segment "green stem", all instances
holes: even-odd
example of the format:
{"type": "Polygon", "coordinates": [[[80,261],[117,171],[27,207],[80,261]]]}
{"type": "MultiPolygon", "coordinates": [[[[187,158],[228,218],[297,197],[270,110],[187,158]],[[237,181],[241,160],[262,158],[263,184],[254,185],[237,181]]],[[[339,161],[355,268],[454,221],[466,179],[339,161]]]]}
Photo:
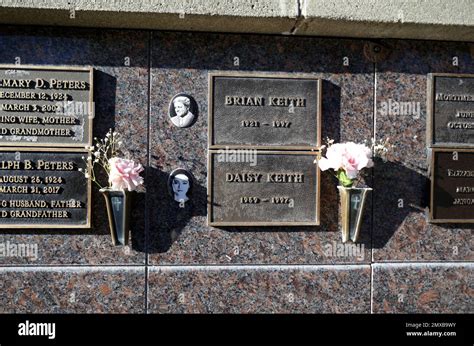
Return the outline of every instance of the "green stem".
{"type": "Polygon", "coordinates": [[[337,177],[340,183],[345,187],[352,187],[354,182],[353,183],[353,179],[351,179],[347,176],[346,172],[342,169],[339,169],[337,173],[337,177]]]}

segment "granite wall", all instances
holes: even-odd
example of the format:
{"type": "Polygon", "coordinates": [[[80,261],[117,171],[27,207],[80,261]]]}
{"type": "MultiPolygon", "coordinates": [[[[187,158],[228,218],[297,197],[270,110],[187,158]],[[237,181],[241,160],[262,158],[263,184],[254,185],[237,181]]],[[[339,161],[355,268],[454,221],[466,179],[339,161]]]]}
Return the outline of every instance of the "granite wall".
{"type": "Polygon", "coordinates": [[[19,27],[0,27],[0,64],[65,65],[94,66],[94,98],[97,105],[93,136],[102,136],[113,126],[127,138],[126,154],[138,160],[146,167],[145,187],[134,196],[131,247],[112,247],[103,200],[97,190],[93,194],[93,228],[89,230],[1,230],[0,244],[37,244],[38,258],[0,257],[0,312],[64,312],[203,313],[294,312],[309,313],[474,312],[474,252],[471,225],[430,225],[426,220],[428,181],[426,139],[426,79],[429,72],[474,73],[474,45],[466,43],[388,40],[373,43],[363,40],[275,36],[65,28],[19,27]],[[378,164],[361,182],[373,187],[362,231],[362,252],[341,257],[335,250],[340,243],[337,183],[330,174],[323,173],[321,181],[321,225],[317,227],[210,228],[206,226],[208,71],[305,72],[323,79],[323,136],[340,141],[390,137],[396,146],[386,163],[378,164]],[[199,105],[199,118],[193,126],[185,129],[176,127],[168,120],[168,103],[179,92],[191,93],[199,105]],[[181,209],[167,193],[168,174],[177,167],[188,168],[196,179],[192,201],[181,209]],[[397,115],[380,113],[381,102],[414,102],[420,105],[420,114],[397,115]],[[457,57],[458,66],[453,66],[453,57],[457,57]]]}

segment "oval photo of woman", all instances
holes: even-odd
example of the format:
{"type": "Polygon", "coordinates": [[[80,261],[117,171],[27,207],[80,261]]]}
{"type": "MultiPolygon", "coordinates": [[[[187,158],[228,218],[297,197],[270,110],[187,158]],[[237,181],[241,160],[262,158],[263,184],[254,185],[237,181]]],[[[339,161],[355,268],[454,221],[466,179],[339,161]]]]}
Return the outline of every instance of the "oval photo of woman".
{"type": "Polygon", "coordinates": [[[174,96],[171,101],[169,107],[169,117],[171,121],[175,126],[183,128],[188,127],[194,124],[197,119],[198,113],[198,107],[196,102],[193,97],[186,94],[181,93],[174,96]]]}

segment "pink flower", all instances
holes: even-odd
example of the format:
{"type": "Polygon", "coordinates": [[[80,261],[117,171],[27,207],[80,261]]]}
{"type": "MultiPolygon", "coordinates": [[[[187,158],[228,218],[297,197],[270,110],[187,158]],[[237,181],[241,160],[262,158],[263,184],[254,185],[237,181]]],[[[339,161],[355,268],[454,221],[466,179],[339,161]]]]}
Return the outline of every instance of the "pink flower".
{"type": "Polygon", "coordinates": [[[109,182],[112,189],[125,190],[134,191],[139,185],[143,184],[143,178],[138,174],[144,170],[141,164],[137,164],[132,160],[123,159],[116,157],[114,157],[108,160],[110,167],[109,182]]]}
{"type": "Polygon", "coordinates": [[[371,150],[363,144],[357,144],[353,142],[346,142],[345,152],[342,160],[343,162],[343,167],[346,172],[347,176],[351,179],[355,179],[359,171],[364,168],[369,168],[373,166],[373,162],[371,158],[371,150]]]}
{"type": "Polygon", "coordinates": [[[328,169],[332,169],[337,172],[338,170],[343,169],[346,173],[347,177],[351,179],[355,179],[359,171],[364,168],[368,168],[373,166],[373,162],[371,158],[371,150],[366,146],[362,144],[357,144],[353,142],[348,142],[346,143],[334,144],[329,147],[326,153],[326,157],[319,160],[319,168],[323,171],[328,169]]]}

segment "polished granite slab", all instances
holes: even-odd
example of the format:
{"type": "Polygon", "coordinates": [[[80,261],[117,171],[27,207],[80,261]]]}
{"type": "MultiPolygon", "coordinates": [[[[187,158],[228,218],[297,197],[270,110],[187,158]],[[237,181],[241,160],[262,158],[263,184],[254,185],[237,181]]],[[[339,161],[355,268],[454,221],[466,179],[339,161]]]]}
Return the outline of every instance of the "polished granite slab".
{"type": "Polygon", "coordinates": [[[0,268],[0,313],[143,313],[145,309],[145,267],[60,267],[26,267],[20,268],[16,267],[0,268]]]}
{"type": "Polygon", "coordinates": [[[166,266],[162,267],[149,267],[148,290],[148,313],[370,313],[370,265],[330,265],[325,266],[215,266],[183,267],[166,266]]]}
{"type": "Polygon", "coordinates": [[[428,141],[426,137],[427,123],[427,78],[429,73],[474,73],[474,66],[468,43],[456,42],[415,41],[387,40],[382,43],[389,49],[390,53],[387,58],[377,63],[376,70],[376,135],[377,139],[388,138],[395,146],[389,157],[389,161],[374,167],[374,205],[373,258],[374,262],[385,261],[470,261],[474,260],[473,224],[431,224],[427,222],[427,216],[429,204],[429,158],[428,141]],[[459,66],[453,65],[455,56],[459,66]]]}
{"type": "MultiPolygon", "coordinates": [[[[147,199],[149,231],[148,246],[149,260],[152,265],[181,264],[291,264],[358,263],[358,259],[351,257],[324,256],[324,248],[340,240],[337,191],[335,178],[328,172],[323,173],[321,179],[321,225],[316,227],[235,227],[219,228],[207,226],[207,193],[206,189],[208,132],[208,73],[212,71],[294,73],[308,73],[313,77],[323,79],[322,91],[322,138],[330,137],[337,141],[370,139],[373,128],[373,65],[364,55],[364,41],[292,37],[182,33],[157,33],[152,36],[151,65],[150,162],[147,199]],[[172,170],[179,167],[188,169],[196,177],[192,200],[183,209],[167,195],[167,177],[172,170]],[[199,115],[195,124],[187,128],[176,127],[168,120],[168,105],[173,96],[179,93],[186,93],[195,99],[199,107],[199,115]],[[349,60],[349,66],[344,65],[345,57],[349,60]]],[[[366,217],[362,231],[362,241],[365,246],[364,262],[370,261],[370,247],[371,217],[366,217]]],[[[367,215],[371,214],[371,201],[367,205],[367,215]]],[[[370,186],[370,173],[367,179],[370,186]]]]}
{"type": "Polygon", "coordinates": [[[373,297],[372,304],[374,313],[472,313],[474,309],[474,263],[402,263],[397,264],[373,264],[373,297]]]}
{"type": "Polygon", "coordinates": [[[93,65],[96,114],[93,136],[103,136],[111,126],[123,133],[127,144],[125,153],[146,166],[145,187],[135,194],[132,215],[132,243],[130,247],[112,247],[103,199],[96,189],[93,195],[93,230],[0,230],[0,243],[37,245],[37,258],[0,256],[0,304],[6,312],[136,312],[165,313],[192,312],[371,313],[394,312],[472,312],[472,265],[474,250],[471,225],[427,224],[428,172],[426,142],[426,79],[429,72],[473,73],[472,44],[444,42],[387,40],[381,42],[391,52],[375,63],[367,58],[366,40],[249,35],[25,27],[0,27],[0,45],[13,48],[0,51],[0,64],[12,64],[19,58],[23,64],[93,65]],[[396,146],[386,163],[378,162],[361,183],[375,188],[366,208],[359,252],[340,253],[339,204],[335,180],[327,171],[321,174],[321,227],[282,227],[216,228],[207,226],[207,153],[208,71],[227,71],[289,73],[306,73],[323,80],[322,138],[330,137],[338,141],[369,139],[375,133],[377,139],[389,137],[396,146]],[[196,123],[188,128],[175,128],[168,119],[168,105],[173,96],[181,91],[191,94],[197,101],[199,113],[196,123]],[[168,196],[168,174],[177,167],[188,168],[197,178],[192,200],[183,209],[168,196]],[[384,113],[382,108],[395,102],[411,102],[415,110],[409,114],[384,113]],[[452,65],[454,55],[458,58],[459,66],[452,65]],[[148,274],[143,266],[149,264],[148,274]]]}
{"type": "MultiPolygon", "coordinates": [[[[147,122],[148,48],[148,33],[143,31],[101,30],[70,28],[0,27],[0,46],[9,48],[0,50],[0,64],[12,64],[19,60],[22,64],[45,65],[90,66],[94,68],[94,87],[95,117],[93,121],[93,136],[102,138],[112,126],[126,138],[126,153],[146,166],[148,149],[147,136],[148,131],[147,122]]],[[[38,257],[34,262],[27,258],[15,257],[0,257],[0,265],[26,264],[30,265],[57,264],[145,264],[145,230],[145,203],[143,190],[135,195],[131,226],[133,231],[132,246],[118,249],[112,246],[109,232],[104,199],[95,187],[92,196],[93,228],[81,230],[62,229],[0,230],[0,243],[31,244],[38,247],[38,257]]]]}

